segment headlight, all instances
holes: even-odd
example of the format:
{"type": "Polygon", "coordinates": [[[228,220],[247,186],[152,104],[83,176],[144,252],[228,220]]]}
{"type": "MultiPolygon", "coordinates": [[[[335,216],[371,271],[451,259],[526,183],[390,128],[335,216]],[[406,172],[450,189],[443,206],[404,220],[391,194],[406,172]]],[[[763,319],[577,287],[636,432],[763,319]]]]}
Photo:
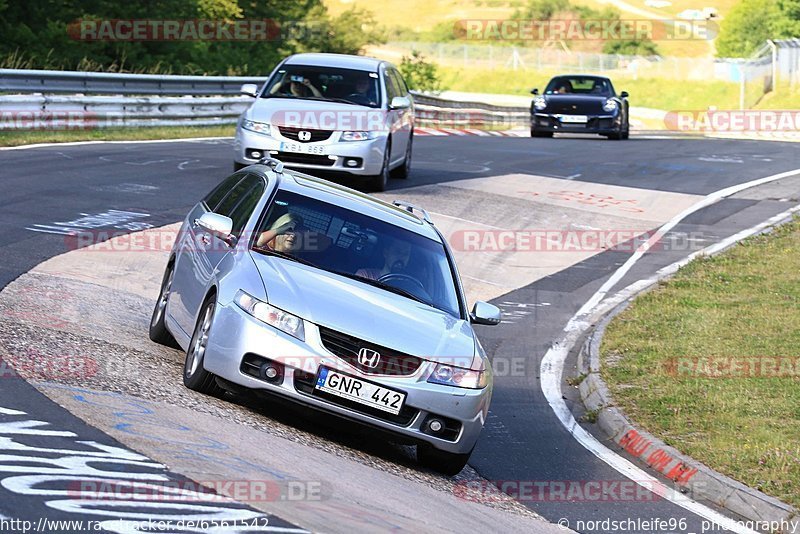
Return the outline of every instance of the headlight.
{"type": "Polygon", "coordinates": [[[271,135],[271,126],[267,123],[256,122],[250,120],[244,119],[241,124],[242,128],[261,134],[266,135],[271,135]]]}
{"type": "Polygon", "coordinates": [[[344,131],[341,136],[340,141],[361,141],[373,139],[377,137],[378,132],[374,131],[344,131]]]}
{"type": "Polygon", "coordinates": [[[464,388],[479,389],[486,387],[488,380],[486,371],[477,371],[449,365],[441,364],[437,364],[433,372],[428,379],[428,383],[434,383],[464,388]]]}
{"type": "Polygon", "coordinates": [[[246,312],[257,319],[292,336],[304,341],[304,332],[303,321],[298,317],[259,300],[255,298],[240,289],[234,299],[237,305],[246,312]]]}
{"type": "Polygon", "coordinates": [[[618,106],[615,100],[607,100],[603,105],[603,110],[607,112],[612,112],[616,110],[618,106]]]}
{"type": "Polygon", "coordinates": [[[540,111],[544,110],[547,106],[547,102],[545,98],[543,97],[539,97],[534,100],[534,105],[535,109],[540,111]]]}

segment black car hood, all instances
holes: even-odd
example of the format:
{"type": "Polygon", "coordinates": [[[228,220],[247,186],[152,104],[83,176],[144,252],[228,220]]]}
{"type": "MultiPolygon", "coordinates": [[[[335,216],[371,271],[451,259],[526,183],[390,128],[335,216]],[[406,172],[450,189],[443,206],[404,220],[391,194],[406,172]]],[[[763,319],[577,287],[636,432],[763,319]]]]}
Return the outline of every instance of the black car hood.
{"type": "Polygon", "coordinates": [[[606,96],[596,95],[583,95],[579,96],[573,95],[544,95],[548,107],[543,111],[547,113],[582,114],[590,115],[609,114],[603,110],[603,104],[610,98],[606,96]]]}

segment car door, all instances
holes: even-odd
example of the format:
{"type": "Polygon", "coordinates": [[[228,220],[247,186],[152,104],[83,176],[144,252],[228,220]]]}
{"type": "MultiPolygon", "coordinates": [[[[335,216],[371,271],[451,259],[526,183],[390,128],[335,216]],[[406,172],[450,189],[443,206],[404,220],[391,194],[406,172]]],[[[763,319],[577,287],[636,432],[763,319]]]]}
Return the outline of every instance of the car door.
{"type": "Polygon", "coordinates": [[[256,191],[261,185],[260,192],[263,193],[263,179],[256,174],[241,172],[233,175],[193,209],[189,216],[181,240],[175,264],[175,273],[168,312],[188,336],[193,331],[195,320],[219,263],[228,255],[234,253],[236,249],[219,237],[198,226],[196,222],[203,214],[210,211],[233,218],[233,235],[241,231],[247,219],[237,208],[241,205],[248,205],[251,193],[261,195],[256,191]]]}

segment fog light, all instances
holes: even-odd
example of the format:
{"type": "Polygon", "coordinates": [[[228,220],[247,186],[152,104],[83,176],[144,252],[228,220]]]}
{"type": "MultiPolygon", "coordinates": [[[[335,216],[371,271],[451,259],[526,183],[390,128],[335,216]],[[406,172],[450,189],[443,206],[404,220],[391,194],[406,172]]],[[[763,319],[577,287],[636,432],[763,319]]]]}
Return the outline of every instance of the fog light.
{"type": "Polygon", "coordinates": [[[443,427],[443,423],[437,419],[435,419],[430,421],[429,426],[430,430],[437,433],[441,431],[443,427]]]}
{"type": "Polygon", "coordinates": [[[261,159],[262,157],[262,153],[259,151],[252,151],[251,154],[252,158],[255,159],[261,159]]]}
{"type": "Polygon", "coordinates": [[[283,379],[283,370],[282,365],[271,361],[267,361],[262,363],[259,369],[259,373],[261,378],[266,381],[277,384],[281,383],[283,379]]]}
{"type": "Polygon", "coordinates": [[[345,161],[345,165],[349,167],[355,167],[358,165],[358,161],[354,159],[348,159],[345,161]]]}

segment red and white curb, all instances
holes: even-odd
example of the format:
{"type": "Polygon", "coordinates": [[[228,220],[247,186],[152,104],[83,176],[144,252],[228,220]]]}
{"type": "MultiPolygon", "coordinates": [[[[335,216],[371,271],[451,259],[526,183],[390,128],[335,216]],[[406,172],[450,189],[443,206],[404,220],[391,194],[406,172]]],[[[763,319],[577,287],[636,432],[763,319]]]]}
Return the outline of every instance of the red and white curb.
{"type": "Polygon", "coordinates": [[[417,127],[413,130],[415,135],[426,136],[472,136],[495,137],[527,137],[530,135],[528,131],[523,129],[505,130],[500,130],[496,131],[492,130],[466,129],[417,127]]]}

